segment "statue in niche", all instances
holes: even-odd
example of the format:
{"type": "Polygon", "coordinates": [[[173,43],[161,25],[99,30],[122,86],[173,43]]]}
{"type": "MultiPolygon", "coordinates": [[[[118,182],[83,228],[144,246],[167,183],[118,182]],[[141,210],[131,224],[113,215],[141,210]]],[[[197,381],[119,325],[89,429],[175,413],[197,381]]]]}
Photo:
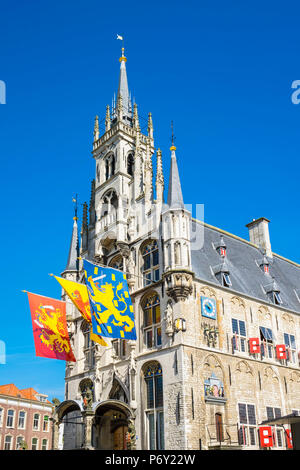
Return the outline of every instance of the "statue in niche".
{"type": "Polygon", "coordinates": [[[83,402],[83,408],[86,410],[90,410],[92,409],[93,399],[93,394],[92,385],[90,384],[86,384],[83,388],[81,393],[83,402]]]}
{"type": "Polygon", "coordinates": [[[172,336],[174,332],[173,323],[173,312],[172,303],[169,301],[166,308],[165,313],[166,331],[166,333],[168,336],[172,336]]]}
{"type": "Polygon", "coordinates": [[[128,276],[130,279],[133,275],[134,277],[134,271],[135,265],[133,256],[133,252],[131,251],[130,251],[128,257],[126,261],[127,261],[127,268],[128,276]]]}

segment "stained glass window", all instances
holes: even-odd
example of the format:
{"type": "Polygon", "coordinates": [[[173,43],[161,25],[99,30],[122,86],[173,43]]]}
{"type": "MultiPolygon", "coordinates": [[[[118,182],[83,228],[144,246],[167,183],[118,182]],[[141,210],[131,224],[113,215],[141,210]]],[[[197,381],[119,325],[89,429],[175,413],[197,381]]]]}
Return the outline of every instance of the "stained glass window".
{"type": "Polygon", "coordinates": [[[146,348],[156,347],[161,345],[161,321],[160,304],[160,300],[157,294],[153,294],[146,299],[144,303],[143,311],[143,315],[144,341],[146,348]]]}
{"type": "Polygon", "coordinates": [[[150,285],[151,281],[155,282],[159,280],[159,254],[157,240],[153,240],[148,243],[142,248],[143,266],[142,271],[143,269],[144,286],[150,285]]]}
{"type": "Polygon", "coordinates": [[[146,414],[148,429],[148,442],[149,450],[164,449],[164,425],[163,402],[163,383],[162,370],[158,362],[153,364],[149,365],[144,374],[144,378],[146,385],[146,399],[147,407],[146,414]]]}

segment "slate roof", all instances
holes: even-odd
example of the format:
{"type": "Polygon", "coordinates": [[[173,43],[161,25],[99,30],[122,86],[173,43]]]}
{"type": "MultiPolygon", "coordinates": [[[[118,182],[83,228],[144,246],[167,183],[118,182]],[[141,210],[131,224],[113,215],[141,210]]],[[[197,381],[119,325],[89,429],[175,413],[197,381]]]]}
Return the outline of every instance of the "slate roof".
{"type": "MultiPolygon", "coordinates": [[[[269,264],[269,274],[265,274],[260,265],[264,256],[262,252],[259,248],[252,244],[235,236],[214,227],[204,224],[204,246],[200,249],[192,250],[191,254],[192,264],[192,269],[198,279],[220,286],[220,282],[216,279],[214,268],[222,263],[222,259],[216,249],[222,235],[227,248],[226,264],[229,270],[232,285],[229,289],[263,301],[274,305],[267,294],[264,288],[273,283],[273,277],[279,290],[283,302],[281,307],[300,313],[300,266],[273,253],[273,258],[268,258],[269,264]]],[[[201,222],[196,222],[193,218],[192,225],[192,229],[194,233],[197,227],[201,226],[201,222]]]]}

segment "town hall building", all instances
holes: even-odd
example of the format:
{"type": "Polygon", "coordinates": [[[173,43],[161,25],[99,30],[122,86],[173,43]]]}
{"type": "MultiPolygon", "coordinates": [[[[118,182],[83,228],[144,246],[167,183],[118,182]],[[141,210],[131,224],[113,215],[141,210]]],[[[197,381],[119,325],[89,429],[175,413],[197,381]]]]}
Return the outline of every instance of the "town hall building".
{"type": "MultiPolygon", "coordinates": [[[[92,182],[90,203],[84,203],[80,237],[77,216],[73,222],[73,229],[67,265],[62,275],[67,279],[84,282],[82,259],[121,270],[126,274],[134,310],[137,341],[105,338],[107,347],[90,341],[90,326],[63,292],[63,298],[67,303],[67,318],[72,346],[77,361],[66,363],[65,386],[65,400],[56,408],[54,418],[54,449],[57,445],[60,425],[64,427],[64,449],[164,449],[168,450],[259,449],[264,446],[261,431],[262,423],[288,415],[298,416],[300,408],[300,265],[272,252],[268,219],[261,217],[248,223],[249,241],[195,219],[184,203],[179,170],[182,166],[173,141],[170,150],[171,164],[169,178],[164,175],[161,150],[155,145],[152,116],[149,112],[146,134],[142,132],[137,104],[132,102],[127,81],[126,58],[122,49],[117,97],[106,109],[104,133],[100,132],[99,118],[95,118],[93,148],[95,174],[92,182]]],[[[269,447],[284,450],[291,447],[291,435],[288,425],[272,424],[269,447]]]]}

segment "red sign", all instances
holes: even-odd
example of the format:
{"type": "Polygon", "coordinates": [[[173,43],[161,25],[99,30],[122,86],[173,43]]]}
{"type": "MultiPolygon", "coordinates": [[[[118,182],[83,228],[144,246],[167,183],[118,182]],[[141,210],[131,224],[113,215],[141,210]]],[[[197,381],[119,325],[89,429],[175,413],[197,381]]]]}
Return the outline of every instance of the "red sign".
{"type": "Polygon", "coordinates": [[[286,346],[284,345],[276,345],[276,355],[277,359],[287,359],[287,355],[286,346]]]}
{"type": "Polygon", "coordinates": [[[256,354],[260,352],[260,342],[259,338],[249,338],[249,343],[250,353],[252,354],[256,354]]]}
{"type": "Polygon", "coordinates": [[[273,441],[272,430],[271,426],[261,426],[263,427],[259,427],[259,429],[260,443],[261,447],[273,447],[273,441]]]}
{"type": "Polygon", "coordinates": [[[36,355],[40,357],[44,357],[76,362],[74,355],[71,348],[66,320],[66,306],[65,302],[27,292],[30,306],[36,355]]]}

